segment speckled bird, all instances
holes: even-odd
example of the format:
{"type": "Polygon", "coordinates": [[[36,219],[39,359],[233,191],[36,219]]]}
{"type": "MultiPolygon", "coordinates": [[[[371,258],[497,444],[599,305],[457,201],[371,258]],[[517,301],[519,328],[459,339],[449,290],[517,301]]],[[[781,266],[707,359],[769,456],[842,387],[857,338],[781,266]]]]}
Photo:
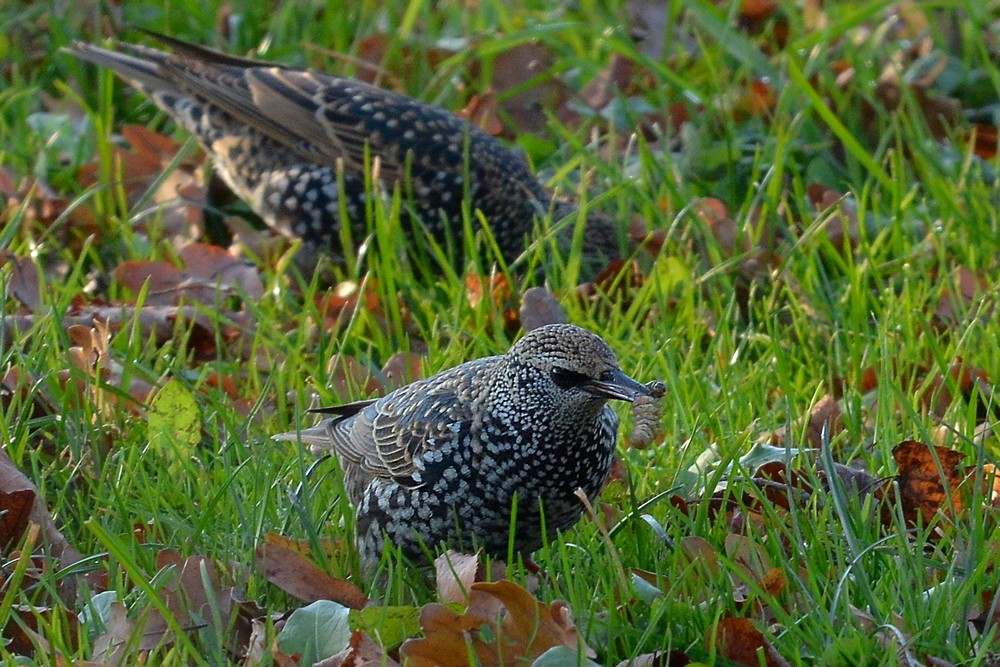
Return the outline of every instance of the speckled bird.
{"type": "MultiPolygon", "coordinates": [[[[388,193],[399,182],[408,205],[404,223],[412,234],[412,213],[445,248],[451,239],[461,249],[464,199],[485,215],[503,257],[510,262],[523,252],[539,218],[551,212],[553,221],[575,214],[572,204],[556,200],[531,172],[523,156],[459,117],[438,107],[354,80],[267,62],[236,57],[160,35],[148,34],[172,48],[172,53],[136,44],[119,43],[120,52],[76,42],[69,51],[81,59],[109,68],[156,103],[205,147],[221,177],[267,224],[289,236],[302,238],[307,255],[325,254],[342,263],[342,220],[348,220],[355,245],[365,238],[366,161],[388,193]]],[[[584,260],[598,269],[620,254],[615,227],[606,215],[589,213],[584,232],[584,260]]],[[[571,225],[560,238],[560,249],[569,248],[571,225]]]]}
{"type": "Polygon", "coordinates": [[[343,466],[346,491],[356,509],[358,546],[363,564],[369,569],[378,564],[386,540],[415,562],[447,546],[464,552],[480,547],[492,556],[506,559],[511,536],[514,552],[528,556],[559,531],[575,525],[584,507],[574,492],[579,488],[591,498],[598,494],[608,479],[614,455],[619,420],[607,402],[612,399],[630,401],[651,391],[621,371],[613,350],[598,336],[574,325],[558,324],[539,327],[526,334],[506,354],[473,360],[398,389],[381,398],[322,410],[334,415],[312,428],[274,436],[280,440],[301,440],[318,453],[332,452],[343,466]]]}

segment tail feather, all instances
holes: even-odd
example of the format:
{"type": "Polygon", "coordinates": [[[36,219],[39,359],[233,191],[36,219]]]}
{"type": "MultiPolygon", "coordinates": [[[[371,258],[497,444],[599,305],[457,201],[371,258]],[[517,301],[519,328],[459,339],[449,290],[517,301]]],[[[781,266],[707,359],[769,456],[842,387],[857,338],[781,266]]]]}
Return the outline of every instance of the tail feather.
{"type": "MultiPolygon", "coordinates": [[[[189,58],[206,63],[243,68],[252,67],[284,67],[272,62],[235,56],[219,51],[191,43],[150,30],[139,28],[142,33],[169,47],[174,53],[189,58]]],[[[122,44],[130,48],[135,47],[144,51],[148,50],[157,53],[163,53],[149,48],[130,44],[122,44]]]]}
{"type": "Polygon", "coordinates": [[[154,49],[131,44],[121,44],[122,48],[127,49],[128,53],[112,51],[85,42],[75,42],[65,50],[83,60],[111,70],[150,97],[157,93],[165,93],[176,96],[184,95],[168,78],[164,77],[160,67],[170,56],[154,49]]]}
{"type": "Polygon", "coordinates": [[[272,436],[272,439],[276,441],[284,441],[301,442],[309,446],[314,453],[326,452],[331,450],[333,446],[330,435],[325,423],[322,423],[317,426],[305,429],[277,434],[272,436]]]}

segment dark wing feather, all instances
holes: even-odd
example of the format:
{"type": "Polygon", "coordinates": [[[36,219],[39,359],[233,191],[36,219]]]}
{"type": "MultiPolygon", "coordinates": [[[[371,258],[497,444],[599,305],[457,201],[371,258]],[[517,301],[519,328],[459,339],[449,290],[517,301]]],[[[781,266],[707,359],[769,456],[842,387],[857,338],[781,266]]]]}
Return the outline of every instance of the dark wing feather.
{"type": "MultiPolygon", "coordinates": [[[[282,66],[268,61],[240,57],[188,42],[144,28],[135,28],[140,32],[169,47],[175,53],[197,60],[218,65],[234,66],[243,68],[260,66],[265,67],[282,66]]],[[[126,48],[135,49],[136,45],[122,43],[126,48]]],[[[144,50],[149,50],[144,47],[137,47],[144,50]]]]}
{"type": "Polygon", "coordinates": [[[175,53],[168,53],[140,45],[120,43],[126,55],[79,43],[72,49],[79,57],[110,67],[151,95],[159,90],[200,99],[283,146],[305,160],[335,168],[342,166],[355,172],[364,172],[367,146],[371,156],[379,160],[379,176],[386,181],[398,180],[404,175],[409,152],[419,154],[423,166],[429,170],[449,170],[462,162],[461,151],[441,151],[442,144],[455,143],[460,148],[468,136],[492,146],[493,142],[475,128],[450,113],[360,81],[244,58],[240,58],[151,32],[146,33],[170,47],[175,53]]]}
{"type": "Polygon", "coordinates": [[[474,430],[474,414],[488,387],[476,380],[497,358],[485,358],[459,366],[431,378],[408,385],[372,402],[341,407],[327,423],[330,447],[342,458],[373,476],[393,479],[404,485],[422,470],[422,457],[444,444],[465,436],[474,430]]]}
{"type": "Polygon", "coordinates": [[[363,400],[350,403],[332,406],[310,409],[309,412],[320,414],[332,414],[344,418],[352,416],[360,412],[365,408],[381,399],[375,399],[363,400]]]}
{"type": "Polygon", "coordinates": [[[285,146],[306,160],[316,160],[317,152],[309,146],[304,146],[300,135],[294,130],[294,126],[275,121],[274,115],[256,104],[249,86],[245,68],[212,65],[196,60],[180,56],[161,63],[159,69],[165,79],[188,95],[205,100],[234,119],[247,125],[285,146]]]}
{"type": "Polygon", "coordinates": [[[362,84],[309,71],[289,70],[271,68],[247,70],[247,78],[256,106],[274,122],[286,123],[295,129],[302,150],[307,150],[314,160],[335,168],[339,161],[352,170],[364,171],[364,146],[368,137],[363,118],[358,116],[354,106],[360,106],[346,91],[362,84]],[[349,109],[333,123],[324,121],[336,108],[349,109]],[[330,103],[324,98],[333,96],[334,101],[330,103]]]}

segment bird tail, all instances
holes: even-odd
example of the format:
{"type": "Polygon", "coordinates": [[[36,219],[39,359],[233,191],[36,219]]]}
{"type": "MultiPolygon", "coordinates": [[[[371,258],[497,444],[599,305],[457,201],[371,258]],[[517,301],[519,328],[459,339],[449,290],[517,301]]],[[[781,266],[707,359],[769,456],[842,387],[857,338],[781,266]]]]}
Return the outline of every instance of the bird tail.
{"type": "Polygon", "coordinates": [[[171,56],[167,53],[138,45],[124,43],[120,45],[124,52],[113,51],[83,42],[74,42],[66,51],[80,59],[109,69],[151,98],[156,99],[155,95],[165,93],[180,97],[182,93],[163,74],[160,68],[171,56]]]}
{"type": "Polygon", "coordinates": [[[301,442],[309,446],[313,453],[327,452],[332,448],[332,444],[330,434],[325,423],[321,423],[315,427],[277,434],[272,436],[272,439],[276,441],[284,441],[301,442]]]}

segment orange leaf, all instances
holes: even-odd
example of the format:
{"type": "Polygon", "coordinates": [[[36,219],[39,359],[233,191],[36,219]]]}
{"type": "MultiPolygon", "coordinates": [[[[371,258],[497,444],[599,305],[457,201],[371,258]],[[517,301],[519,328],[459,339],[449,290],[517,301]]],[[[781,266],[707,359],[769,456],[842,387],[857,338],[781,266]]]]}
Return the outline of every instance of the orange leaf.
{"type": "MultiPolygon", "coordinates": [[[[789,665],[748,618],[722,618],[717,625],[714,635],[715,647],[721,656],[748,667],[756,667],[760,665],[759,655],[763,654],[767,667],[784,667],[789,665]]],[[[712,634],[707,641],[712,642],[712,634]]]]}
{"type": "Polygon", "coordinates": [[[908,523],[916,523],[918,514],[926,525],[941,511],[947,514],[960,511],[963,507],[958,488],[964,478],[964,471],[961,465],[965,457],[962,453],[942,447],[929,445],[911,440],[902,443],[893,449],[893,455],[899,467],[898,482],[904,515],[908,523]]]}

